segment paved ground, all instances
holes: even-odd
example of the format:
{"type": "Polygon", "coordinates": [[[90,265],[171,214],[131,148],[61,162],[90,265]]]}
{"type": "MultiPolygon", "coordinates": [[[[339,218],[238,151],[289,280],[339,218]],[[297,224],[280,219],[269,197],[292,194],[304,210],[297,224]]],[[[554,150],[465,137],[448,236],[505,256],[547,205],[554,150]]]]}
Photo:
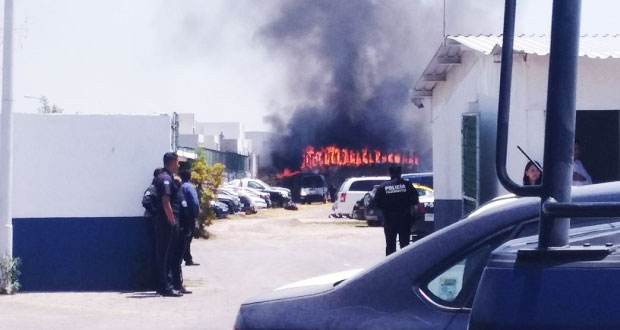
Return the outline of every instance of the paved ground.
{"type": "Polygon", "coordinates": [[[0,329],[231,329],[240,303],[255,295],[295,281],[328,273],[370,266],[383,259],[384,251],[382,228],[366,227],[363,222],[327,218],[331,205],[301,206],[299,211],[269,210],[257,215],[233,219],[216,221],[209,229],[213,234],[212,239],[194,241],[192,248],[195,260],[202,265],[195,267],[184,267],[186,286],[195,293],[179,298],[164,298],[156,296],[152,292],[40,293],[23,293],[11,296],[0,296],[0,329]]]}

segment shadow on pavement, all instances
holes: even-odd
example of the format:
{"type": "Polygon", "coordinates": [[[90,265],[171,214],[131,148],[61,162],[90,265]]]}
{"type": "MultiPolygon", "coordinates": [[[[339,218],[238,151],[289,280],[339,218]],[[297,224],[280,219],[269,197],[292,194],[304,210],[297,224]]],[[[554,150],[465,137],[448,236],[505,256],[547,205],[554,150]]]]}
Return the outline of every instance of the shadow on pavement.
{"type": "Polygon", "coordinates": [[[135,292],[133,293],[132,293],[128,296],[126,298],[130,299],[134,299],[153,298],[159,298],[162,296],[155,292],[135,292]]]}

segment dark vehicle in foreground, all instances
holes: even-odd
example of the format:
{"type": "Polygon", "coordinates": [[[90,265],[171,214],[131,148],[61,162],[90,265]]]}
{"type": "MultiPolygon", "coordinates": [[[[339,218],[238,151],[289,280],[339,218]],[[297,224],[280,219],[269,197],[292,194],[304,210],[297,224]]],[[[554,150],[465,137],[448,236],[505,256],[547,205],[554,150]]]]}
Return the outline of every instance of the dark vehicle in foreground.
{"type": "MultiPolygon", "coordinates": [[[[484,205],[464,219],[432,234],[391,255],[372,268],[357,272],[348,272],[292,284],[247,301],[241,305],[234,329],[467,329],[471,310],[482,273],[491,252],[501,245],[515,238],[530,237],[526,240],[512,241],[505,246],[513,244],[535,244],[539,218],[540,210],[540,199],[533,197],[520,198],[509,196],[494,200],[484,205]]],[[[592,242],[605,241],[614,244],[619,244],[620,218],[583,219],[577,218],[571,222],[570,244],[582,245],[592,242]]],[[[620,200],[620,181],[575,188],[573,192],[573,200],[577,202],[609,202],[620,200]]],[[[565,287],[566,295],[576,288],[565,287]]]]}

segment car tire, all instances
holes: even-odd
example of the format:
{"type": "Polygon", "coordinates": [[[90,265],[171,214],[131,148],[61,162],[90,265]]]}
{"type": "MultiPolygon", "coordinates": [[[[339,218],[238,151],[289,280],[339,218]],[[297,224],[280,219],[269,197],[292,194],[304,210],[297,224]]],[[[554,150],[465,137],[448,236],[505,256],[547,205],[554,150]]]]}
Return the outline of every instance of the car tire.
{"type": "Polygon", "coordinates": [[[381,226],[381,221],[379,220],[367,220],[367,225],[370,227],[377,227],[381,226]]]}

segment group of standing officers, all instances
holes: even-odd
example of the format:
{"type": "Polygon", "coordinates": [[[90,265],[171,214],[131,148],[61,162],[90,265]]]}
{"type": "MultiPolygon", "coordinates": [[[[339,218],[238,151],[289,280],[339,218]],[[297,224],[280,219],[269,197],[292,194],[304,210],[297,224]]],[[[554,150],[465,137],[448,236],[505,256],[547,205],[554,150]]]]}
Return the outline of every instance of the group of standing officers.
{"type": "MultiPolygon", "coordinates": [[[[154,225],[157,293],[163,296],[177,297],[192,293],[183,286],[182,263],[185,259],[185,266],[199,265],[192,260],[190,245],[196,229],[196,220],[200,212],[198,195],[196,189],[190,181],[191,176],[190,172],[180,172],[180,180],[174,178],[179,169],[178,157],[175,153],[169,152],[163,156],[163,168],[154,170],[154,177],[151,185],[145,196],[152,195],[154,205],[150,213],[154,225]]],[[[396,238],[398,237],[401,249],[409,244],[412,222],[419,199],[418,193],[411,183],[401,178],[401,166],[391,166],[390,171],[391,180],[381,185],[376,194],[376,204],[383,212],[385,220],[384,229],[386,244],[386,256],[396,252],[396,238]]]]}
{"type": "Polygon", "coordinates": [[[196,189],[190,182],[191,172],[180,172],[180,180],[174,176],[179,170],[178,156],[174,153],[168,151],[163,158],[163,168],[155,170],[151,187],[154,191],[156,204],[151,215],[154,226],[155,238],[157,293],[163,296],[176,297],[192,293],[183,286],[182,263],[184,259],[186,266],[199,265],[193,261],[190,250],[190,245],[196,229],[196,219],[200,212],[198,195],[196,189]]]}

